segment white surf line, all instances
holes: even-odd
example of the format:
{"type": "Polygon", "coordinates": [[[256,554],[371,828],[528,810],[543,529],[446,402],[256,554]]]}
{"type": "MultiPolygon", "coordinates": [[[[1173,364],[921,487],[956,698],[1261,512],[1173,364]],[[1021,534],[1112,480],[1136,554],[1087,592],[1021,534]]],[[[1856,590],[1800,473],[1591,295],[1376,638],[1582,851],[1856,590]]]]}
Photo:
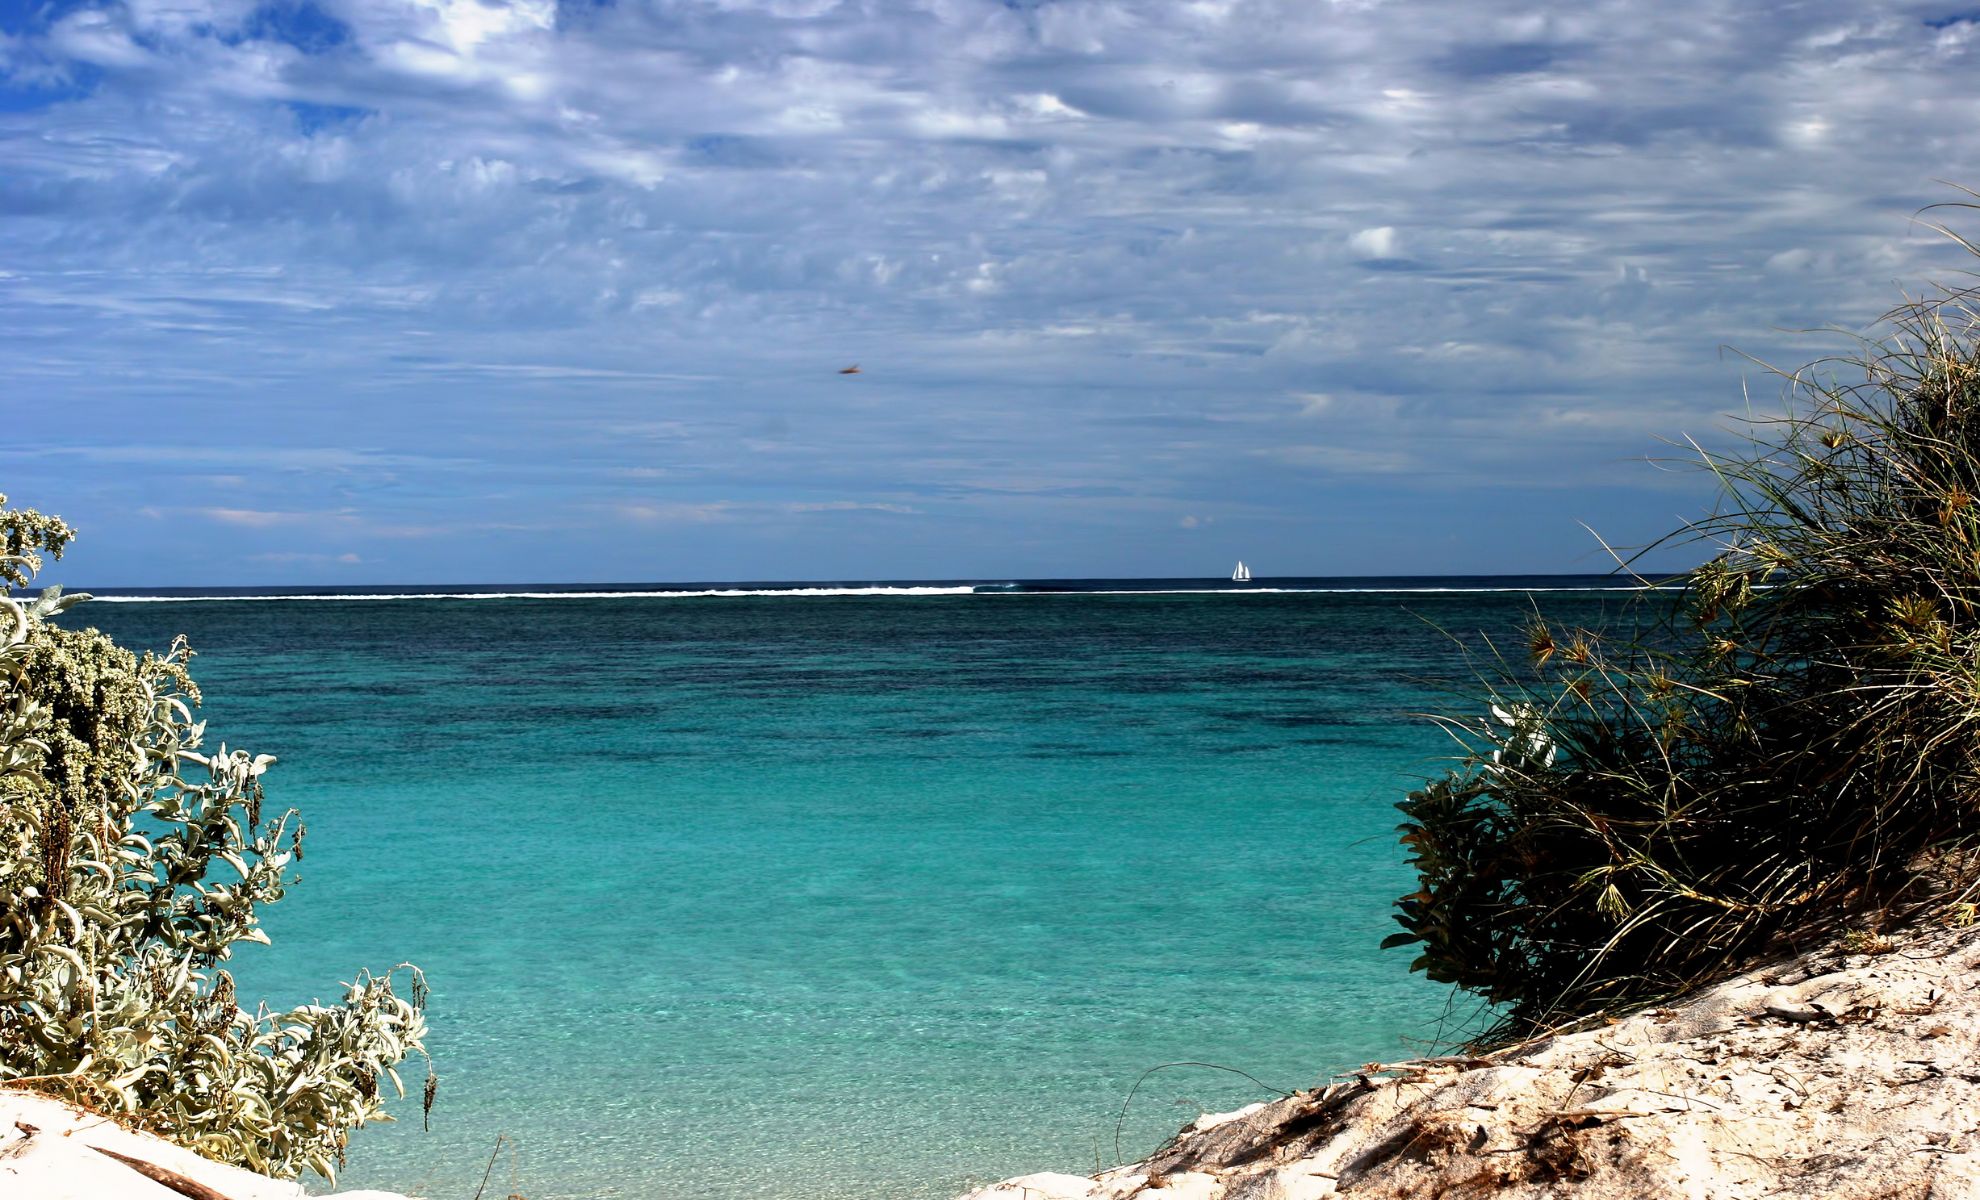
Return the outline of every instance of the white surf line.
{"type": "Polygon", "coordinates": [[[727,598],[797,596],[965,595],[974,591],[969,586],[952,587],[887,588],[712,589],[667,591],[622,591],[407,593],[189,595],[185,596],[135,595],[92,595],[92,602],[132,603],[253,602],[335,602],[358,601],[646,598],[727,598]]]}
{"type": "Polygon", "coordinates": [[[156,595],[93,595],[94,603],[211,603],[441,601],[607,599],[782,598],[972,596],[993,597],[1142,596],[1202,595],[1230,596],[1308,594],[1359,595],[1414,594],[1487,595],[1496,594],[1622,594],[1682,590],[1670,585],[1569,586],[1298,588],[1110,589],[1075,590],[1010,589],[986,585],[979,587],[723,589],[664,591],[622,591],[306,594],[284,595],[271,594],[162,596],[156,595]]]}

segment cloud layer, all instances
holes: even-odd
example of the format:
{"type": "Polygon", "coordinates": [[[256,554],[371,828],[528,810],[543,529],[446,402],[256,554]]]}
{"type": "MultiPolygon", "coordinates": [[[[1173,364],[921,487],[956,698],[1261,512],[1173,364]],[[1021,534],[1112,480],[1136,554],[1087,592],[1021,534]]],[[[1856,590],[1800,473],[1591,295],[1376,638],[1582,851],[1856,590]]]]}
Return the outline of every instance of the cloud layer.
{"type": "Polygon", "coordinates": [[[695,579],[1209,573],[1241,554],[1263,573],[1601,569],[1579,519],[1622,541],[1658,532],[1705,497],[1700,478],[1631,464],[1679,433],[1713,436],[1752,368],[1719,352],[1726,343],[1791,365],[1828,346],[1790,330],[1867,322],[1901,294],[1964,265],[1911,214],[1980,178],[1980,12],[1913,4],[1511,6],[1251,0],[653,0],[594,5],[528,0],[130,0],[38,5],[0,17],[0,330],[10,397],[0,487],[83,525],[72,577],[96,581],[695,579]]]}

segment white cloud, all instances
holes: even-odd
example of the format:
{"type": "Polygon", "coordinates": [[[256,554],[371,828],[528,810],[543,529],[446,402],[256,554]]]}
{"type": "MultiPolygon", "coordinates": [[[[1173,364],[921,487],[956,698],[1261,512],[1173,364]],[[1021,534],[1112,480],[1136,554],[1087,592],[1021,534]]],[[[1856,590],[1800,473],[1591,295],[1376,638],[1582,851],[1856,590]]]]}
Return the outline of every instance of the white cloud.
{"type": "Polygon", "coordinates": [[[1401,257],[1399,239],[1395,229],[1389,225],[1360,229],[1348,237],[1347,244],[1350,252],[1361,258],[1381,260],[1401,257]]]}
{"type": "Polygon", "coordinates": [[[921,510],[911,506],[894,503],[842,501],[825,501],[821,502],[794,502],[775,506],[782,511],[793,513],[870,511],[904,515],[918,514],[921,510]]]}
{"type": "Polygon", "coordinates": [[[912,506],[889,502],[829,501],[749,502],[721,500],[706,502],[626,502],[615,506],[618,514],[625,519],[643,523],[660,522],[704,523],[752,518],[759,520],[784,515],[851,512],[873,512],[903,515],[919,514],[922,510],[912,506]]]}
{"type": "Polygon", "coordinates": [[[702,503],[626,503],[615,506],[617,513],[625,519],[641,523],[664,522],[680,522],[703,523],[730,519],[739,507],[729,500],[702,503]]]}
{"type": "Polygon", "coordinates": [[[281,565],[311,565],[332,564],[348,566],[361,564],[364,560],[354,552],[332,553],[309,551],[270,551],[250,554],[245,557],[247,561],[260,564],[281,565]]]}
{"type": "MultiPolygon", "coordinates": [[[[1896,3],[1741,6],[1715,0],[1503,9],[1441,0],[1406,7],[1274,0],[1142,5],[1095,0],[1016,6],[981,0],[555,6],[547,0],[320,0],[321,29],[297,25],[302,8],[234,0],[111,0],[66,12],[38,9],[0,44],[0,350],[27,411],[0,460],[56,489],[87,477],[120,521],[192,473],[239,476],[204,519],[248,530],[354,506],[388,539],[525,523],[665,530],[721,523],[740,553],[789,553],[756,534],[843,512],[964,545],[986,505],[1041,545],[1119,503],[1157,514],[1247,511],[1320,539],[1313,478],[1426,464],[1479,490],[1642,454],[1645,431],[1706,433],[1741,397],[1723,343],[1791,364],[1815,347],[1779,331],[1866,320],[1955,260],[1907,218],[1959,164],[1980,162],[1980,82],[1968,22],[1936,29],[1896,3]]],[[[520,547],[489,531],[482,560],[503,569],[520,547]]]]}
{"type": "Polygon", "coordinates": [[[202,515],[224,524],[260,529],[312,519],[314,514],[218,507],[209,507],[198,510],[202,515]]]}
{"type": "Polygon", "coordinates": [[[1424,471],[1426,463],[1406,450],[1313,444],[1288,444],[1256,452],[1259,456],[1289,466],[1352,474],[1393,474],[1424,471]]]}

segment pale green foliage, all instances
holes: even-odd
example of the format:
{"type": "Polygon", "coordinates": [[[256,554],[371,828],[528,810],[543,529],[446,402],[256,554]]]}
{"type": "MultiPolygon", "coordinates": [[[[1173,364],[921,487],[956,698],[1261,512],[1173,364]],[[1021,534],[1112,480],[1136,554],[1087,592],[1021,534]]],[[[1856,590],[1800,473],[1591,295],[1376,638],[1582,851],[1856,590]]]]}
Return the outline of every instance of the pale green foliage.
{"type": "MultiPolygon", "coordinates": [[[[48,620],[80,598],[51,589],[33,602],[0,596],[0,1086],[38,1086],[117,1115],[215,1158],[280,1176],[334,1172],[352,1128],[382,1119],[381,1079],[403,1096],[395,1065],[424,1049],[424,980],[410,967],[411,996],[395,994],[391,972],[343,985],[341,1003],[250,1013],[237,1004],[232,977],[218,966],[239,942],[265,942],[256,907],[282,897],[285,870],[301,851],[302,828],[292,810],[263,819],[262,776],[274,759],[226,748],[206,752],[183,640],[166,656],[134,655],[93,630],[74,631],[48,620]]],[[[60,551],[68,527],[37,513],[0,511],[0,577],[24,583],[34,571],[33,548],[60,551]]]]}
{"type": "Polygon", "coordinates": [[[9,586],[24,586],[41,567],[42,560],[38,552],[44,550],[58,560],[75,533],[62,519],[30,510],[7,509],[7,496],[0,494],[0,581],[9,586]]]}

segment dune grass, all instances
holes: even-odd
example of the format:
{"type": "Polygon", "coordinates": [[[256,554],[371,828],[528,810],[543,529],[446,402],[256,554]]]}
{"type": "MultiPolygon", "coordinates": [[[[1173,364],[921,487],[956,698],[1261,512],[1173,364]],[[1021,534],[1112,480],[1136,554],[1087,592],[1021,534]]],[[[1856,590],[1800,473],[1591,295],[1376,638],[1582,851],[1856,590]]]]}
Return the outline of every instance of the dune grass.
{"type": "Polygon", "coordinates": [[[1455,768],[1404,800],[1402,834],[1421,887],[1397,903],[1402,931],[1387,942],[1419,947],[1413,968],[1486,997],[1501,1015],[1483,1041],[1505,1042],[1576,1017],[1651,1002],[1722,974],[1774,943],[1895,897],[1954,899],[1968,873],[1944,868],[1980,827],[1980,288],[1948,288],[1898,306],[1847,354],[1781,375],[1787,400],[1781,416],[1746,420],[1738,452],[1693,451],[1721,483],[1716,509],[1659,543],[1697,545],[1705,564],[1643,604],[1640,628],[1621,633],[1557,628],[1536,618],[1525,648],[1531,669],[1502,671],[1489,685],[1489,716],[1445,720],[1467,749],[1455,768]]]}

